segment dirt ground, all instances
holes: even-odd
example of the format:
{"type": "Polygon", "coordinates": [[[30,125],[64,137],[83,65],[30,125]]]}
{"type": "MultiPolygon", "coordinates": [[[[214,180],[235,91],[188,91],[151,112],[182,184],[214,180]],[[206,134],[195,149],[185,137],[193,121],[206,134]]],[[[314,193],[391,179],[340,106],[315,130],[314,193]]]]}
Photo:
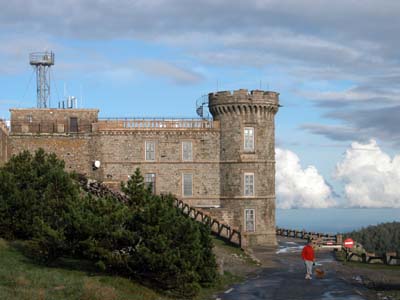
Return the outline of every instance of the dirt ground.
{"type": "Polygon", "coordinates": [[[237,248],[231,247],[217,241],[215,242],[214,253],[216,256],[220,274],[221,272],[229,272],[233,274],[244,278],[256,272],[262,268],[261,264],[258,259],[257,259],[247,252],[245,252],[237,248]]]}
{"type": "Polygon", "coordinates": [[[366,266],[359,264],[352,264],[354,263],[346,264],[340,263],[335,265],[337,273],[345,280],[352,283],[354,285],[361,285],[366,287],[372,291],[376,292],[376,299],[389,300],[400,300],[400,266],[392,267],[388,267],[380,265],[370,265],[366,266]]]}

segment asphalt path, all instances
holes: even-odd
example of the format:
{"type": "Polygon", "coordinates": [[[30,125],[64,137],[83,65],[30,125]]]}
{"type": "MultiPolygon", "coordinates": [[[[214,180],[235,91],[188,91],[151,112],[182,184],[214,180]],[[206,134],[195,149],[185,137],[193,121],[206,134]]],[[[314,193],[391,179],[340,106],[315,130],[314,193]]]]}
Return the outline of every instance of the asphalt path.
{"type": "Polygon", "coordinates": [[[222,293],[216,296],[216,299],[233,300],[259,300],[263,299],[286,300],[307,300],[311,299],[322,300],[366,300],[367,290],[359,286],[355,286],[341,278],[335,271],[333,264],[338,264],[333,257],[333,253],[328,251],[320,251],[316,252],[316,267],[324,271],[324,275],[321,279],[314,276],[312,280],[305,280],[305,268],[301,256],[301,250],[304,244],[285,239],[279,240],[279,247],[271,257],[275,262],[274,267],[270,268],[266,268],[253,276],[249,277],[245,282],[233,286],[222,293]]]}

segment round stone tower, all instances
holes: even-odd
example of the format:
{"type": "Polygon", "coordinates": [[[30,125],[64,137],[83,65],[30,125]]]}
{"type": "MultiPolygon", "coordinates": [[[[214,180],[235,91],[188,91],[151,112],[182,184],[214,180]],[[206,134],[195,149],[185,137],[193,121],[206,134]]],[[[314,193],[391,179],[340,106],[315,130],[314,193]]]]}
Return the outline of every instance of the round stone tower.
{"type": "Polygon", "coordinates": [[[265,245],[276,245],[275,226],[275,141],[274,118],[279,106],[279,94],[275,92],[257,90],[249,92],[243,89],[232,92],[209,93],[209,108],[214,120],[218,120],[220,124],[220,174],[221,182],[220,186],[221,208],[234,213],[229,223],[234,226],[239,227],[248,246],[265,245]]]}

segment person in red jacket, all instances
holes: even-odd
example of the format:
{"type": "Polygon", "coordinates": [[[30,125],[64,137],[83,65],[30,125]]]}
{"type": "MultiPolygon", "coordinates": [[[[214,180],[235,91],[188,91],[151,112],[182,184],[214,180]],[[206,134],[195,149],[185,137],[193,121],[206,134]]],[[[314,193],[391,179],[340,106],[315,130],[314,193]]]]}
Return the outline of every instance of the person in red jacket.
{"type": "Polygon", "coordinates": [[[311,240],[309,240],[307,244],[304,247],[302,251],[302,258],[305,264],[306,270],[306,274],[305,279],[307,279],[311,280],[312,278],[312,268],[315,261],[314,251],[311,240]]]}

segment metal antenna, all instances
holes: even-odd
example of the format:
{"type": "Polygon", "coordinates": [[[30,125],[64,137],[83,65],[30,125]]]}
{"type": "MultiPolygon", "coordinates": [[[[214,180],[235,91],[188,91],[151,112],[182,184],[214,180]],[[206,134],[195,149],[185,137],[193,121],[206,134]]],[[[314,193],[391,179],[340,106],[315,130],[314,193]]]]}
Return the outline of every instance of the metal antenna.
{"type": "Polygon", "coordinates": [[[49,100],[50,102],[50,68],[54,63],[54,53],[46,51],[44,52],[30,53],[30,64],[34,67],[36,71],[37,89],[37,108],[48,108],[50,105],[49,100]]]}

